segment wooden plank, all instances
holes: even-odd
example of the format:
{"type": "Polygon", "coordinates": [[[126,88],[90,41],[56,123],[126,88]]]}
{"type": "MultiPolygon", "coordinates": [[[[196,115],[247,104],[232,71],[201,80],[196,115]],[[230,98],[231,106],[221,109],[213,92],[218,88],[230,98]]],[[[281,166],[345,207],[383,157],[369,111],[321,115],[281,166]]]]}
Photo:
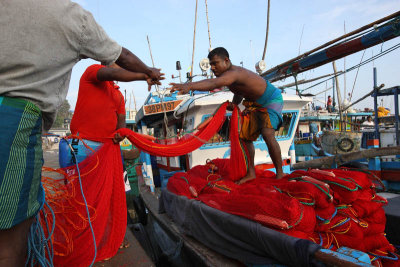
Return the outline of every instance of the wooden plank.
{"type": "Polygon", "coordinates": [[[340,165],[346,162],[352,161],[364,158],[370,158],[382,156],[396,155],[400,155],[400,145],[395,147],[376,148],[365,150],[359,151],[327,157],[317,159],[304,162],[297,163],[292,166],[293,169],[322,168],[330,168],[334,164],[340,165]]]}

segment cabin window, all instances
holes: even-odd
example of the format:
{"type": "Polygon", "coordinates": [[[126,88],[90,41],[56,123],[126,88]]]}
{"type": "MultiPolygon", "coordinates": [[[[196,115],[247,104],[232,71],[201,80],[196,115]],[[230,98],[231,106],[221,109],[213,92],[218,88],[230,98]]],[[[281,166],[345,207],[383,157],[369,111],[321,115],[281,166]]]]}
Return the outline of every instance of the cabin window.
{"type": "MultiPolygon", "coordinates": [[[[230,116],[226,116],[226,118],[220,130],[211,138],[208,141],[204,146],[207,146],[215,144],[225,144],[228,142],[229,142],[230,122],[231,117],[230,116]]],[[[207,116],[203,116],[202,121],[203,121],[210,117],[210,115],[205,115],[207,116]]]]}
{"type": "MultiPolygon", "coordinates": [[[[283,111],[282,113],[283,121],[281,127],[275,132],[275,136],[278,141],[284,139],[290,138],[293,131],[293,126],[297,118],[298,111],[283,111]]],[[[229,143],[230,120],[231,116],[227,116],[225,121],[221,128],[204,146],[207,146],[219,144],[221,145],[229,143]]],[[[211,115],[208,115],[203,117],[202,121],[206,120],[211,115]]],[[[261,134],[256,141],[263,141],[261,134]]]]}
{"type": "Polygon", "coordinates": [[[163,125],[161,124],[158,125],[158,126],[154,128],[154,137],[158,139],[163,139],[164,137],[163,129],[163,125]]]}
{"type": "Polygon", "coordinates": [[[282,114],[283,119],[281,127],[275,132],[275,136],[277,140],[283,139],[290,138],[291,135],[293,130],[293,126],[297,117],[297,112],[283,111],[282,114]]]}
{"type": "Polygon", "coordinates": [[[231,116],[227,116],[221,128],[207,143],[209,144],[222,143],[229,142],[230,123],[231,116]]]}

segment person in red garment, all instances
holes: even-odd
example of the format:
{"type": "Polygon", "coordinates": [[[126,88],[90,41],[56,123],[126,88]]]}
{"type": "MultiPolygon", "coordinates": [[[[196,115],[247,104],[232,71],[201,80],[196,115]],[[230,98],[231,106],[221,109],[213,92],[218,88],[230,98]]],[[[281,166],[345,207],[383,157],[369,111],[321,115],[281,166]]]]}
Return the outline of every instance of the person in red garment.
{"type": "Polygon", "coordinates": [[[74,114],[71,121],[70,127],[72,135],[79,135],[81,138],[101,143],[108,139],[113,139],[114,143],[118,143],[124,139],[119,134],[113,135],[114,131],[125,126],[125,104],[123,96],[118,89],[119,87],[112,81],[121,81],[126,82],[130,81],[147,80],[149,87],[154,83],[146,74],[127,71],[114,64],[110,66],[106,66],[95,64],[88,67],[82,76],[80,80],[79,92],[74,114]]]}
{"type": "MultiPolygon", "coordinates": [[[[108,142],[112,139],[115,145],[125,138],[114,132],[118,129],[126,127],[125,120],[125,102],[122,94],[114,81],[125,81],[123,82],[142,80],[146,80],[150,89],[153,84],[158,83],[145,74],[131,72],[121,68],[115,63],[109,66],[97,64],[89,66],[83,74],[80,81],[78,96],[74,114],[71,121],[70,127],[72,135],[77,135],[83,139],[84,143],[95,150],[104,143],[108,142]]],[[[78,164],[92,153],[86,150],[86,157],[81,158],[77,157],[78,164]]],[[[129,246],[128,242],[125,238],[120,248],[129,246]]]]}

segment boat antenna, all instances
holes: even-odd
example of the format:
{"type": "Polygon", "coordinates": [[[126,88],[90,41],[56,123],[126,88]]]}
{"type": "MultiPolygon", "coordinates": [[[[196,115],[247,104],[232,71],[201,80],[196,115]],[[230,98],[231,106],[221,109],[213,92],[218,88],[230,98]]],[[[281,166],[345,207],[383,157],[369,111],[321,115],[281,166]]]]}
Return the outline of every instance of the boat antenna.
{"type": "Polygon", "coordinates": [[[134,103],[134,108],[135,112],[137,112],[137,108],[136,99],[134,94],[132,90],[132,95],[134,103]]]}
{"type": "Polygon", "coordinates": [[[270,9],[270,0],[268,0],[267,14],[267,18],[266,35],[264,49],[262,59],[263,60],[265,59],[267,47],[268,40],[269,26],[270,9]]]}
{"type": "Polygon", "coordinates": [[[128,106],[129,114],[129,120],[131,116],[131,104],[132,92],[129,96],[129,102],[128,106]]]}
{"type": "Polygon", "coordinates": [[[193,71],[194,60],[195,46],[196,27],[197,21],[197,14],[198,0],[196,0],[195,13],[194,30],[193,39],[193,43],[192,58],[190,74],[190,81],[192,80],[194,72],[193,71]]]}
{"type": "Polygon", "coordinates": [[[299,47],[298,51],[298,55],[300,55],[300,53],[301,49],[300,51],[302,39],[303,35],[304,29],[305,24],[303,24],[302,30],[300,38],[299,47]]]}

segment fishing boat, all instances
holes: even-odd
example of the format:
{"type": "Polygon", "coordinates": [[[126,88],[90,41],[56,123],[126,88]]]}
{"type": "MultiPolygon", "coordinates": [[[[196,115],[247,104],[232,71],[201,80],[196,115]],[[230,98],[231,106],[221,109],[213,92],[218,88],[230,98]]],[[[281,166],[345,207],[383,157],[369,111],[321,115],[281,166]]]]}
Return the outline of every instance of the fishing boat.
{"type": "MultiPolygon", "coordinates": [[[[347,248],[341,248],[335,251],[322,247],[316,242],[287,235],[270,227],[248,219],[246,216],[239,216],[221,211],[194,199],[172,193],[166,187],[174,179],[196,166],[205,165],[208,159],[212,160],[216,158],[224,159],[228,157],[227,134],[228,126],[224,125],[212,139],[206,140],[200,148],[184,156],[171,158],[161,157],[152,158],[149,154],[142,153],[141,157],[143,164],[140,181],[140,197],[135,205],[141,221],[135,229],[145,245],[159,261],[166,260],[176,266],[185,266],[192,264],[203,266],[249,266],[279,264],[291,266],[315,266],[322,263],[329,266],[372,266],[368,255],[360,251],[347,248]],[[155,250],[161,252],[157,257],[155,250]],[[158,172],[159,182],[155,177],[158,172]]],[[[139,131],[144,134],[155,134],[158,143],[168,144],[170,140],[197,128],[211,116],[219,104],[232,98],[232,94],[224,91],[210,94],[198,94],[178,96],[165,91],[151,94],[136,117],[139,131]],[[164,99],[159,96],[167,96],[171,99],[164,99]],[[151,108],[152,112],[146,112],[151,108]]],[[[293,140],[300,116],[301,109],[310,99],[299,96],[284,95],[284,125],[278,132],[276,137],[281,148],[283,164],[286,170],[314,168],[335,168],[347,161],[363,158],[368,159],[369,175],[384,175],[378,156],[400,155],[400,147],[380,148],[375,138],[369,144],[369,149],[362,152],[345,153],[339,157],[335,156],[295,164],[293,140]]],[[[340,49],[334,46],[330,51],[311,53],[276,67],[262,74],[264,78],[272,81],[307,70],[343,56],[340,49]],[[321,60],[314,64],[309,64],[316,59],[321,60]]],[[[354,39],[350,51],[355,52],[396,36],[392,29],[399,27],[400,19],[395,14],[389,26],[385,25],[377,28],[362,40],[366,46],[359,45],[360,40],[354,39]]],[[[399,210],[400,198],[397,194],[385,195],[389,204],[385,209],[387,217],[386,230],[389,241],[395,244],[400,243],[396,229],[400,218],[399,210]]],[[[257,150],[255,162],[265,170],[273,170],[268,153],[263,145],[256,142],[255,146],[257,150]]],[[[394,254],[386,257],[393,261],[397,259],[394,254]]],[[[331,175],[324,171],[316,170],[321,175],[331,175]]],[[[196,195],[191,191],[192,196],[196,195]]]]}

